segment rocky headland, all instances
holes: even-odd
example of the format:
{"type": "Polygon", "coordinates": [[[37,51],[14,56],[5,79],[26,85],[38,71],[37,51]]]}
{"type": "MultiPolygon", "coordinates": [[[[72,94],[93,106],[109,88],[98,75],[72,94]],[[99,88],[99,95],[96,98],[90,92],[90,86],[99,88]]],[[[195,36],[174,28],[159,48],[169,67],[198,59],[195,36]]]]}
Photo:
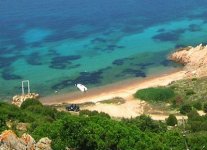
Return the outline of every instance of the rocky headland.
{"type": "Polygon", "coordinates": [[[207,75],[207,46],[204,46],[201,44],[195,47],[190,46],[183,48],[178,49],[178,50],[170,55],[169,58],[171,60],[184,65],[184,69],[186,72],[187,77],[202,77],[207,75]]]}

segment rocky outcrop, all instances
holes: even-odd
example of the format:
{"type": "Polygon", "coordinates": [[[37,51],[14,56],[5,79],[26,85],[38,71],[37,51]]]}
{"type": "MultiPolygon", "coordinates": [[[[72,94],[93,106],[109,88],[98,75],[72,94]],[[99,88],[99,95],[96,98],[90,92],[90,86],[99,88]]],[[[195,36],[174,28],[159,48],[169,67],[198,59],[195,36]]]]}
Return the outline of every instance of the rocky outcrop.
{"type": "Polygon", "coordinates": [[[16,121],[8,120],[10,121],[6,121],[6,126],[10,129],[14,128],[15,126],[16,130],[21,131],[22,131],[26,132],[28,128],[30,125],[29,123],[18,122],[16,121]]]}
{"type": "Polygon", "coordinates": [[[35,99],[39,97],[39,94],[35,93],[27,93],[29,94],[21,95],[15,95],[12,100],[12,104],[16,105],[20,107],[23,102],[28,99],[35,99]]]}
{"type": "Polygon", "coordinates": [[[207,74],[207,46],[204,46],[201,44],[195,47],[190,47],[182,48],[178,50],[169,56],[169,59],[176,62],[180,63],[184,65],[184,68],[186,72],[187,76],[192,77],[199,77],[206,76],[207,74]]]}
{"type": "Polygon", "coordinates": [[[17,122],[16,128],[18,131],[22,131],[26,132],[29,125],[30,124],[26,123],[19,122],[18,124],[17,122]]]}
{"type": "Polygon", "coordinates": [[[41,138],[36,144],[36,150],[51,150],[50,144],[51,146],[51,140],[50,139],[46,137],[47,138],[41,138]]]}
{"type": "Polygon", "coordinates": [[[51,140],[47,138],[43,138],[41,139],[36,143],[34,139],[28,134],[23,134],[20,139],[17,136],[13,131],[9,130],[5,130],[0,136],[0,150],[52,150],[51,147],[51,140]]]}

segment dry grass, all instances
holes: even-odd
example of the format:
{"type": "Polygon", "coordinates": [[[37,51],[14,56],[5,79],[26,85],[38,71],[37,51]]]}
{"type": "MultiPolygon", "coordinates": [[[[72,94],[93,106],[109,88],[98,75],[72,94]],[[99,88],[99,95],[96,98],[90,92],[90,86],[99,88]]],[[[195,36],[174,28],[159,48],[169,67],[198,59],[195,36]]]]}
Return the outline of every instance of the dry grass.
{"type": "Polygon", "coordinates": [[[107,104],[113,104],[120,105],[125,103],[126,101],[126,100],[120,97],[115,97],[115,98],[101,101],[98,103],[107,104]]]}
{"type": "Polygon", "coordinates": [[[202,103],[207,102],[207,77],[203,78],[197,79],[194,78],[194,79],[183,80],[177,81],[168,86],[172,88],[173,88],[177,95],[181,96],[183,99],[185,104],[186,103],[200,102],[202,103]]]}
{"type": "Polygon", "coordinates": [[[80,107],[87,107],[97,105],[93,102],[86,102],[78,104],[80,107]]]}

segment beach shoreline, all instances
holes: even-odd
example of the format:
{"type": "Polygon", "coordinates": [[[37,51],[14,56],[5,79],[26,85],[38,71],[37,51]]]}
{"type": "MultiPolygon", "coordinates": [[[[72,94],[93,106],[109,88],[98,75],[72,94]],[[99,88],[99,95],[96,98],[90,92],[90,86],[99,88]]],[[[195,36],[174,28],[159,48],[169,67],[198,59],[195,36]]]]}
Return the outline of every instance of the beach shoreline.
{"type": "Polygon", "coordinates": [[[181,68],[176,68],[178,69],[173,70],[160,74],[144,78],[145,79],[131,79],[115,83],[108,85],[103,86],[90,89],[85,93],[80,92],[80,91],[63,94],[58,94],[50,96],[40,98],[40,101],[45,105],[52,105],[59,104],[74,103],[78,104],[88,102],[92,102],[96,103],[103,100],[115,98],[113,97],[121,97],[125,99],[130,99],[137,90],[149,87],[156,86],[163,86],[167,85],[171,82],[177,80],[183,79],[185,75],[185,71],[181,68]]]}

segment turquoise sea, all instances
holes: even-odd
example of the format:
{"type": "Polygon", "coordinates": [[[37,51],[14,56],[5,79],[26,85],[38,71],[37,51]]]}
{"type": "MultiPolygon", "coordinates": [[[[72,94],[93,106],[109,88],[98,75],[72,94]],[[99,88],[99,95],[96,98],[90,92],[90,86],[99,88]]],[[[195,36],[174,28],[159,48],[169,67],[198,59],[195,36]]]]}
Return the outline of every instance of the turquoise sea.
{"type": "Polygon", "coordinates": [[[151,75],[171,70],[179,66],[167,60],[166,56],[171,52],[177,48],[190,45],[195,45],[207,42],[207,0],[188,0],[186,1],[176,0],[101,0],[24,0],[0,0],[0,96],[2,100],[8,100],[12,96],[21,92],[21,80],[30,80],[31,88],[32,92],[40,93],[43,96],[54,94],[54,90],[60,93],[70,92],[76,90],[74,83],[80,83],[85,84],[88,88],[114,83],[118,81],[134,78],[144,78],[151,75]]]}

